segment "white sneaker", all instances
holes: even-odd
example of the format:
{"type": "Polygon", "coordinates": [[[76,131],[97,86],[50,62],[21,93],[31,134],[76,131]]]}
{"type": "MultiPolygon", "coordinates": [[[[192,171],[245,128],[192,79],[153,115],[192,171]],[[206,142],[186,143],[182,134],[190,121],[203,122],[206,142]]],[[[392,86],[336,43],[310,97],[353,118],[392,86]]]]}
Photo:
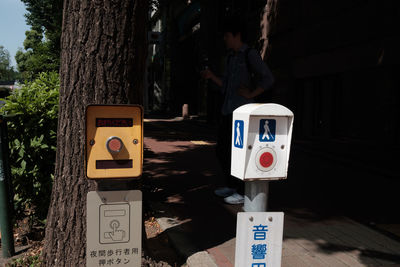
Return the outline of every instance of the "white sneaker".
{"type": "Polygon", "coordinates": [[[236,192],[237,191],[233,188],[226,187],[222,187],[217,189],[213,192],[218,196],[221,197],[225,197],[223,198],[230,196],[236,192]]]}
{"type": "Polygon", "coordinates": [[[224,202],[226,202],[226,203],[235,205],[236,204],[243,204],[244,202],[244,196],[241,195],[237,193],[235,193],[229,196],[224,198],[224,202]]]}

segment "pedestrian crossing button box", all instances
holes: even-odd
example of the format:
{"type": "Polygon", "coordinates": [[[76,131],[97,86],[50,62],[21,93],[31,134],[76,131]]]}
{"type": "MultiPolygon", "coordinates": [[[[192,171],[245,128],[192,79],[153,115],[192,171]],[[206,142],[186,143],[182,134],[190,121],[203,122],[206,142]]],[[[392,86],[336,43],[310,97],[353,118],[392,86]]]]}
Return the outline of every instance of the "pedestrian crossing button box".
{"type": "Polygon", "coordinates": [[[141,106],[135,105],[89,105],[86,110],[86,174],[89,179],[128,178],[132,178],[139,177],[142,173],[143,149],[143,110],[141,106]]]}
{"type": "Polygon", "coordinates": [[[287,174],[294,114],[284,106],[277,104],[247,104],[238,108],[233,112],[231,156],[231,175],[243,180],[278,180],[287,178],[287,174]]]}

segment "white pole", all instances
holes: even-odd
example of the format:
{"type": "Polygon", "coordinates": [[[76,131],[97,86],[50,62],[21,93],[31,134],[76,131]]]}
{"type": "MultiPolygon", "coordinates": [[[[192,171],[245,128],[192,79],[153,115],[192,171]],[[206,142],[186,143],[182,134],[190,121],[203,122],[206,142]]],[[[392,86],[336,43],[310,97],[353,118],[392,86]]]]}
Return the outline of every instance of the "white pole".
{"type": "Polygon", "coordinates": [[[257,180],[254,181],[246,181],[245,184],[244,210],[246,212],[267,212],[269,181],[257,180]]]}

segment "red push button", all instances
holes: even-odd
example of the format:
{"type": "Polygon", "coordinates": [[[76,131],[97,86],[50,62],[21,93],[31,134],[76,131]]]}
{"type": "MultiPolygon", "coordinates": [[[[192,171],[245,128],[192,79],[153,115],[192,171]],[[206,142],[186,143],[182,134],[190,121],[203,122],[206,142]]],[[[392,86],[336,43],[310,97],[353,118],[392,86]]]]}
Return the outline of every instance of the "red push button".
{"type": "Polygon", "coordinates": [[[269,152],[264,152],[260,157],[259,159],[260,163],[261,166],[265,168],[266,168],[270,167],[273,163],[274,159],[273,155],[269,152]]]}
{"type": "Polygon", "coordinates": [[[273,149],[268,147],[264,147],[259,150],[256,155],[255,160],[255,164],[257,168],[261,171],[266,172],[270,171],[274,169],[277,162],[277,157],[276,153],[273,149]]]}
{"type": "Polygon", "coordinates": [[[118,153],[122,150],[123,146],[122,140],[120,138],[116,137],[110,137],[107,141],[106,146],[107,148],[110,153],[118,153]]]}

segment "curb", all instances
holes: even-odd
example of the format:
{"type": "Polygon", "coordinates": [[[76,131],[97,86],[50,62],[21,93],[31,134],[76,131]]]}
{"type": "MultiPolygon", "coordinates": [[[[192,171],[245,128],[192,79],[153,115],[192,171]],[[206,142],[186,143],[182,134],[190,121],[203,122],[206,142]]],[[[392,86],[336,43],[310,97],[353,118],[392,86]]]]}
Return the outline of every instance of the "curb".
{"type": "Polygon", "coordinates": [[[185,230],[180,226],[173,225],[168,228],[164,229],[165,227],[165,221],[161,223],[160,219],[156,219],[164,233],[165,232],[172,246],[177,252],[181,256],[186,259],[186,266],[191,267],[218,267],[209,253],[205,251],[199,251],[198,247],[192,244],[194,243],[188,238],[189,234],[185,232],[185,230]]]}
{"type": "MultiPolygon", "coordinates": [[[[190,233],[187,232],[182,225],[186,221],[178,221],[174,218],[166,217],[156,218],[157,223],[159,224],[160,228],[167,236],[170,243],[177,254],[186,259],[186,267],[218,267],[210,254],[206,251],[202,251],[194,244],[190,238],[190,233]]],[[[150,202],[149,205],[152,210],[157,210],[155,204],[150,202]]]]}
{"type": "Polygon", "coordinates": [[[218,267],[212,259],[210,255],[205,251],[201,251],[201,252],[196,253],[191,256],[187,259],[187,266],[192,267],[218,267]]]}

